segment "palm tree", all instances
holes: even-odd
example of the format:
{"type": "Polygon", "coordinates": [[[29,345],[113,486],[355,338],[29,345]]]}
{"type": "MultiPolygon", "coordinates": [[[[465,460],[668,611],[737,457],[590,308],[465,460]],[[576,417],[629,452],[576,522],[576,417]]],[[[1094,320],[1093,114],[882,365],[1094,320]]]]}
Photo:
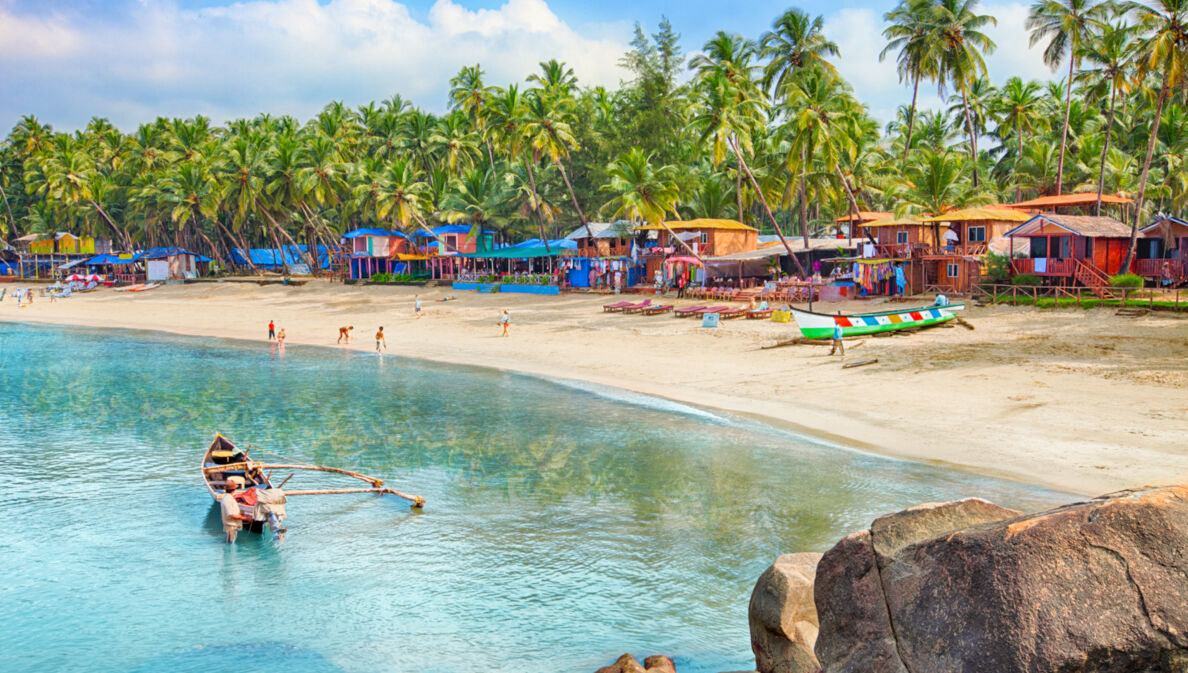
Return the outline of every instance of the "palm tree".
{"type": "Polygon", "coordinates": [[[823,33],[824,22],[822,16],[812,17],[800,9],[790,8],[774,21],[772,30],[764,34],[760,41],[760,55],[769,59],[764,69],[763,85],[776,94],[787,86],[795,73],[802,70],[820,67],[836,75],[836,68],[827,60],[826,56],[836,57],[840,55],[837,44],[825,37],[823,33]]]}
{"type": "Polygon", "coordinates": [[[981,29],[997,23],[993,16],[977,14],[975,10],[979,0],[937,0],[931,39],[938,54],[936,73],[937,81],[942,90],[946,85],[952,86],[961,96],[966,119],[971,160],[974,164],[972,178],[973,185],[978,187],[977,152],[976,130],[968,99],[971,86],[975,80],[987,74],[983,53],[990,54],[995,48],[995,44],[981,29]]]}
{"type": "Polygon", "coordinates": [[[510,199],[506,185],[492,169],[475,167],[464,171],[463,175],[453,181],[452,189],[445,198],[443,205],[449,222],[466,222],[471,226],[469,237],[480,236],[484,227],[495,226],[503,230],[504,212],[510,199]]]}
{"type": "Polygon", "coordinates": [[[902,158],[906,160],[911,145],[920,80],[926,76],[935,78],[937,62],[933,53],[932,31],[934,17],[933,0],[903,0],[893,10],[884,15],[884,20],[890,25],[882,32],[888,42],[879,55],[880,62],[893,50],[898,50],[896,67],[901,83],[909,79],[912,83],[912,99],[907,120],[907,129],[902,158]]]}
{"type": "Polygon", "coordinates": [[[1061,193],[1064,169],[1064,160],[1068,134],[1069,115],[1074,71],[1081,61],[1084,46],[1090,39],[1094,25],[1104,18],[1112,5],[1108,3],[1099,3],[1095,0],[1037,0],[1032,4],[1026,26],[1031,32],[1029,40],[1031,47],[1044,40],[1049,40],[1043,54],[1044,62],[1054,70],[1067,58],[1068,68],[1064,117],[1062,128],[1056,182],[1056,195],[1061,193]]]}
{"type": "Polygon", "coordinates": [[[1124,22],[1100,23],[1099,30],[1093,33],[1083,47],[1083,59],[1096,66],[1085,73],[1093,82],[1089,88],[1089,94],[1100,93],[1100,88],[1106,88],[1109,92],[1109,103],[1107,119],[1104,125],[1104,141],[1101,154],[1097,184],[1097,200],[1095,206],[1095,214],[1100,215],[1101,203],[1104,187],[1107,154],[1109,153],[1115,114],[1117,93],[1129,91],[1133,45],[1132,40],[1133,28],[1124,22]]]}
{"type": "Polygon", "coordinates": [[[566,110],[573,102],[559,93],[548,95],[548,89],[533,89],[526,98],[523,114],[523,134],[535,161],[542,157],[549,159],[560,171],[581,225],[586,228],[587,236],[593,238],[593,233],[581,208],[562,159],[569,157],[571,151],[580,149],[568,120],[566,110]]]}
{"type": "Polygon", "coordinates": [[[651,166],[651,155],[636,147],[622,154],[607,167],[608,182],[601,186],[600,190],[613,194],[612,198],[603,205],[602,210],[612,218],[625,218],[635,222],[661,225],[669,234],[670,238],[686,248],[688,252],[704,264],[699,255],[667,225],[666,219],[668,215],[678,216],[679,190],[673,176],[674,168],[666,165],[656,169],[651,166]]]}
{"type": "Polygon", "coordinates": [[[1122,270],[1128,270],[1134,254],[1139,226],[1141,221],[1148,178],[1163,109],[1172,88],[1183,86],[1188,71],[1188,0],[1153,0],[1150,6],[1135,4],[1133,10],[1138,18],[1140,30],[1146,35],[1136,49],[1139,80],[1150,74],[1158,74],[1160,85],[1145,156],[1139,182],[1136,205],[1128,249],[1122,265],[1122,270]]]}
{"type": "Polygon", "coordinates": [[[1024,82],[1018,77],[1011,77],[1001,90],[1001,97],[997,103],[999,117],[1003,125],[1011,129],[1017,143],[1017,149],[1015,161],[1016,201],[1021,201],[1021,186],[1018,180],[1018,167],[1023,155],[1024,139],[1026,133],[1033,133],[1042,112],[1042,100],[1039,96],[1041,86],[1035,81],[1024,82]]]}

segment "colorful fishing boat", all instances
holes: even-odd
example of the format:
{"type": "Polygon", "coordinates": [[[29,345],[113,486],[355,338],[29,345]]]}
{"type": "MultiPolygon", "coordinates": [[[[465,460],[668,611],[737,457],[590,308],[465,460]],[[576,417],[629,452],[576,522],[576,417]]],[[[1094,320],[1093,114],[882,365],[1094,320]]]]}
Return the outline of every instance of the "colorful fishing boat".
{"type": "Polygon", "coordinates": [[[228,481],[235,480],[241,492],[238,498],[242,514],[253,519],[245,524],[245,529],[259,533],[266,522],[278,535],[283,534],[284,504],[288,496],[371,493],[381,495],[394,495],[408,501],[414,509],[421,510],[426,500],[421,496],[405,494],[384,485],[383,480],[346,469],[298,463],[271,463],[252,460],[248,455],[250,448],[240,449],[229,439],[221,434],[216,434],[213,441],[203,454],[201,472],[204,484],[216,504],[225,496],[225,487],[228,481]],[[327,488],[292,490],[282,490],[292,474],[275,486],[270,477],[272,470],[312,471],[337,474],[363,481],[368,485],[363,488],[327,488]],[[267,516],[270,508],[280,513],[279,519],[267,516]]]}
{"type": "Polygon", "coordinates": [[[815,339],[833,339],[835,326],[841,325],[843,337],[855,336],[934,326],[955,319],[954,312],[965,308],[963,302],[941,306],[937,305],[888,311],[845,315],[832,315],[791,308],[792,314],[804,337],[815,339]]]}

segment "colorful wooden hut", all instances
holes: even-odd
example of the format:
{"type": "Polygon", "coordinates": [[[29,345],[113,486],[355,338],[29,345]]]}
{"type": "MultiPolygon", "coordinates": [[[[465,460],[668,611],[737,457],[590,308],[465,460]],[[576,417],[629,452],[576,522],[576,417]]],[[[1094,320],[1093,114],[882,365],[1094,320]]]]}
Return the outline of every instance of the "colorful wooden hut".
{"type": "Polygon", "coordinates": [[[1095,290],[1109,285],[1110,276],[1120,273],[1129,243],[1130,227],[1111,217],[1044,213],[1033,217],[1021,225],[1007,232],[1006,236],[1010,239],[1011,266],[1014,274],[1031,274],[1061,285],[1081,285],[1095,290]],[[1014,258],[1021,252],[1023,258],[1014,258]]]}
{"type": "Polygon", "coordinates": [[[1131,267],[1134,273],[1163,285],[1177,286],[1188,282],[1188,221],[1172,216],[1157,216],[1153,223],[1140,230],[1136,248],[1136,258],[1131,267]]]}
{"type": "Polygon", "coordinates": [[[990,252],[1007,255],[1011,243],[1006,235],[1012,228],[1032,218],[1024,212],[999,206],[987,206],[961,209],[923,219],[924,224],[935,228],[932,244],[917,249],[918,258],[913,262],[921,267],[922,290],[963,294],[973,291],[981,281],[985,271],[985,256],[990,252]]]}
{"type": "Polygon", "coordinates": [[[835,218],[834,222],[839,226],[839,236],[842,232],[840,228],[843,224],[847,232],[852,233],[852,238],[856,240],[866,237],[865,225],[869,223],[893,218],[893,213],[874,211],[859,211],[855,212],[849,212],[839,217],[835,218]]]}
{"type": "Polygon", "coordinates": [[[401,273],[407,268],[407,263],[397,260],[398,255],[417,256],[418,251],[408,235],[400,232],[374,228],[362,228],[343,234],[350,247],[349,268],[349,277],[356,280],[367,279],[378,273],[401,273]]]}
{"type": "Polygon", "coordinates": [[[736,220],[706,218],[683,221],[668,221],[665,225],[649,224],[635,227],[632,231],[644,233],[648,241],[645,246],[646,260],[645,278],[653,278],[657,271],[665,272],[664,261],[668,255],[686,255],[687,251],[684,245],[673,239],[669,229],[701,257],[722,256],[758,249],[758,230],[736,220]]]}

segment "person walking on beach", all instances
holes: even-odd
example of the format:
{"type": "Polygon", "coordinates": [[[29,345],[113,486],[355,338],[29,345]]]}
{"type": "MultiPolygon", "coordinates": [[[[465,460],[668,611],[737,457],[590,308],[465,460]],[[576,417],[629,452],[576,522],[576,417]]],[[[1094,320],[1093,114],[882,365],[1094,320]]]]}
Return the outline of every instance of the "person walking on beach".
{"type": "Polygon", "coordinates": [[[502,326],[502,336],[506,337],[509,335],[510,315],[508,310],[505,308],[500,319],[500,323],[502,326]]]}
{"type": "Polygon", "coordinates": [[[341,344],[345,338],[347,345],[349,345],[350,341],[350,332],[354,329],[353,326],[344,326],[339,328],[339,332],[337,344],[341,344]]]}
{"type": "Polygon", "coordinates": [[[276,334],[274,321],[270,319],[268,326],[268,340],[276,340],[276,334]]]}
{"type": "Polygon", "coordinates": [[[839,354],[844,356],[843,329],[841,325],[842,324],[835,322],[833,333],[832,348],[829,355],[839,354]]]}
{"type": "Polygon", "coordinates": [[[678,279],[678,291],[677,298],[685,298],[686,280],[684,274],[682,274],[678,279]]]}
{"type": "Polygon", "coordinates": [[[243,514],[240,505],[234,496],[238,486],[234,479],[228,479],[225,486],[225,493],[220,500],[220,510],[226,544],[234,543],[238,532],[242,527],[242,522],[251,518],[243,514]]]}
{"type": "Polygon", "coordinates": [[[422,303],[418,293],[417,295],[414,295],[414,310],[416,318],[420,320],[422,313],[422,303]]]}
{"type": "Polygon", "coordinates": [[[381,352],[381,347],[386,350],[386,342],[383,331],[383,327],[380,326],[376,335],[376,352],[379,353],[381,352]]]}

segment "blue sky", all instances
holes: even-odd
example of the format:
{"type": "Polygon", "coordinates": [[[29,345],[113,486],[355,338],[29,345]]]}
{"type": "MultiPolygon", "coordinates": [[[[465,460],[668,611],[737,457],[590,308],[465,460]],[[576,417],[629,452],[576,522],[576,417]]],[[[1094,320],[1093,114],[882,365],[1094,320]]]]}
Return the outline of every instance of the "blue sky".
{"type": "MultiPolygon", "coordinates": [[[[444,110],[448,78],[464,64],[482,63],[489,83],[517,81],[536,69],[537,62],[555,57],[572,65],[582,83],[615,86],[623,75],[617,64],[637,20],[650,32],[665,14],[682,37],[685,50],[694,52],[719,29],[757,38],[790,3],[765,0],[737,3],[687,0],[238,0],[0,0],[0,129],[9,129],[23,114],[33,114],[61,129],[79,128],[92,116],[107,117],[126,131],[157,116],[208,115],[218,122],[264,112],[308,118],[331,99],[357,105],[399,94],[432,111],[444,110]]],[[[886,121],[911,93],[897,82],[892,62],[880,63],[882,18],[893,0],[871,0],[845,5],[815,0],[795,5],[826,18],[826,33],[842,47],[838,66],[876,117],[886,121]]],[[[983,0],[983,10],[1000,18],[992,33],[1000,48],[988,59],[992,78],[999,83],[1011,75],[1050,78],[1037,50],[1029,49],[1023,24],[1027,5],[1010,0],[983,0]]],[[[931,92],[923,97],[924,106],[938,103],[931,92]]]]}

